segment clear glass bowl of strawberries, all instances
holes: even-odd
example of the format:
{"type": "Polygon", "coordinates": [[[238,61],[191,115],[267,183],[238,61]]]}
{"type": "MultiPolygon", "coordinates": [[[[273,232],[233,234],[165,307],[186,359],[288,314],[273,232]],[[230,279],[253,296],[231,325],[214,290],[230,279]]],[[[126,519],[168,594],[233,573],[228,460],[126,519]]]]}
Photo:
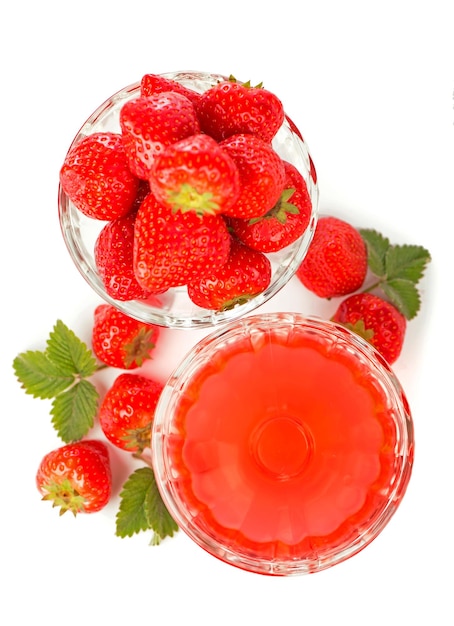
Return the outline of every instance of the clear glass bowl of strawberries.
{"type": "Polygon", "coordinates": [[[114,94],[91,115],[73,140],[60,170],[59,215],[63,236],[71,256],[82,275],[102,298],[132,317],[148,323],[177,328],[205,328],[236,319],[258,308],[284,287],[300,265],[309,247],[317,221],[318,189],[315,170],[307,145],[277,96],[260,85],[254,86],[224,76],[193,71],[143,75],[142,80],[114,94]]]}

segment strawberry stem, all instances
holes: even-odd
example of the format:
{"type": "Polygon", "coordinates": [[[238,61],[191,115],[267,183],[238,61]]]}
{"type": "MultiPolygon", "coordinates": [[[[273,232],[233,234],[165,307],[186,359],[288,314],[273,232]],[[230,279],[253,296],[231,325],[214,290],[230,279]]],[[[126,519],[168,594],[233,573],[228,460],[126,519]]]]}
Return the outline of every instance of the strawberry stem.
{"type": "Polygon", "coordinates": [[[371,292],[376,289],[381,287],[384,282],[386,282],[386,280],[379,280],[374,283],[366,288],[365,287],[362,291],[363,293],[367,293],[371,292]]]}
{"type": "Polygon", "coordinates": [[[213,194],[210,192],[205,192],[199,193],[195,188],[185,182],[181,186],[179,191],[168,191],[167,200],[172,206],[174,212],[179,211],[183,213],[193,211],[199,216],[216,214],[219,210],[219,206],[217,202],[213,200],[213,194]]]}

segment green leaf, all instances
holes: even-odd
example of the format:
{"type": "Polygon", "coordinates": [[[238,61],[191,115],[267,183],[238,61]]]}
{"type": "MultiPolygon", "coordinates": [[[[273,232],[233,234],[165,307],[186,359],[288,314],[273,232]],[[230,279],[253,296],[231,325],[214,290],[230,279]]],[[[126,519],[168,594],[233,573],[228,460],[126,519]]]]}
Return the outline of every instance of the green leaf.
{"type": "Polygon", "coordinates": [[[116,535],[123,538],[150,529],[156,533],[151,543],[158,544],[165,536],[172,536],[177,531],[178,527],[166,509],[158,490],[152,468],[144,467],[134,471],[126,481],[120,494],[120,504],[116,519],[116,535]]]}
{"type": "Polygon", "coordinates": [[[32,395],[36,398],[47,399],[54,397],[69,387],[73,381],[73,376],[62,373],[59,367],[49,359],[46,353],[39,351],[28,351],[18,355],[13,362],[13,368],[16,376],[25,392],[32,395]]]}
{"type": "Polygon", "coordinates": [[[390,246],[390,241],[374,229],[359,229],[359,232],[366,244],[368,256],[368,266],[372,273],[379,277],[386,276],[386,255],[390,246]]]}
{"type": "Polygon", "coordinates": [[[370,271],[377,276],[378,281],[368,288],[368,292],[374,289],[381,289],[388,298],[408,320],[414,318],[420,309],[421,301],[420,295],[416,287],[431,259],[430,253],[424,247],[416,245],[390,245],[389,240],[376,231],[369,229],[358,229],[366,244],[368,253],[368,263],[370,271]]]}
{"type": "Polygon", "coordinates": [[[170,515],[162,499],[155,481],[155,477],[152,471],[151,484],[146,497],[145,505],[146,515],[150,526],[154,532],[153,545],[159,544],[161,540],[168,536],[172,537],[178,530],[178,526],[170,515]]]}
{"type": "Polygon", "coordinates": [[[96,389],[92,383],[86,380],[80,380],[68,390],[60,394],[53,400],[51,413],[52,417],[52,423],[60,438],[66,443],[80,440],[90,429],[94,423],[94,418],[97,412],[99,395],[96,389]]]}
{"type": "Polygon", "coordinates": [[[424,247],[415,245],[394,245],[389,248],[386,255],[386,270],[388,281],[397,278],[412,281],[415,285],[422,277],[427,265],[430,260],[430,254],[424,247]]]}
{"type": "Polygon", "coordinates": [[[91,351],[61,320],[57,320],[47,342],[47,348],[46,352],[50,360],[58,367],[61,374],[72,375],[78,375],[83,378],[91,376],[97,370],[97,363],[91,351]]]}
{"type": "Polygon", "coordinates": [[[398,278],[384,282],[380,286],[380,287],[388,298],[405,317],[409,320],[413,319],[419,311],[421,302],[418,290],[412,281],[398,278]]]}

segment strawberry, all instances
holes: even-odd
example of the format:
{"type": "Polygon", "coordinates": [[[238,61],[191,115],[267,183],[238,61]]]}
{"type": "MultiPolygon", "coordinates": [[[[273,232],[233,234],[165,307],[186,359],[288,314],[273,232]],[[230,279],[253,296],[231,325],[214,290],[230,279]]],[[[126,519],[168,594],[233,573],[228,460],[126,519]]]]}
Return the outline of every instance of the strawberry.
{"type": "Polygon", "coordinates": [[[239,134],[231,136],[218,144],[228,153],[235,163],[238,169],[240,177],[240,195],[232,207],[224,211],[225,215],[246,219],[261,217],[271,210],[278,201],[284,188],[285,180],[285,171],[284,162],[271,146],[258,137],[250,134],[239,134]]]}
{"type": "Polygon", "coordinates": [[[94,253],[96,266],[100,277],[104,285],[107,294],[117,300],[122,301],[137,299],[145,299],[151,294],[138,283],[134,273],[133,264],[134,227],[136,211],[123,217],[118,218],[107,223],[100,232],[95,243],[94,253]]]}
{"type": "Polygon", "coordinates": [[[385,359],[390,364],[394,363],[400,355],[403,345],[406,329],[406,319],[394,305],[378,296],[367,292],[351,295],[341,302],[332,318],[333,321],[340,323],[361,336],[369,342],[385,359]]]}
{"type": "Polygon", "coordinates": [[[108,132],[99,132],[88,136],[72,147],[66,157],[60,172],[60,181],[62,189],[73,203],[81,212],[89,217],[102,220],[110,220],[125,215],[131,210],[137,194],[139,182],[129,169],[126,155],[121,135],[108,132]]]}
{"type": "Polygon", "coordinates": [[[231,237],[223,218],[219,215],[198,216],[193,210],[183,213],[179,211],[174,212],[170,207],[158,202],[151,192],[144,201],[138,211],[135,226],[134,267],[138,282],[146,289],[156,291],[184,285],[211,271],[225,262],[229,254],[231,237]]]}
{"type": "Polygon", "coordinates": [[[279,98],[269,91],[259,86],[251,87],[249,82],[242,84],[233,79],[221,82],[207,90],[203,93],[197,107],[198,117],[202,131],[221,141],[232,135],[245,133],[256,135],[266,142],[271,142],[284,121],[284,111],[282,103],[279,98]]]}
{"type": "Polygon", "coordinates": [[[284,190],[275,206],[263,216],[249,220],[231,218],[227,223],[238,238],[251,248],[267,253],[277,251],[292,243],[304,234],[309,224],[312,204],[304,178],[295,166],[289,162],[283,161],[286,175],[284,190]]]}
{"type": "Polygon", "coordinates": [[[203,308],[215,310],[228,310],[239,304],[243,304],[266,289],[270,283],[271,277],[271,263],[265,255],[246,246],[238,240],[232,239],[230,254],[226,263],[206,273],[204,277],[188,284],[188,295],[195,304],[203,308]]]}
{"type": "Polygon", "coordinates": [[[130,169],[138,178],[147,180],[154,157],[162,151],[164,147],[200,131],[199,125],[193,105],[190,100],[180,93],[172,92],[164,92],[145,97],[140,97],[125,103],[120,112],[120,124],[125,148],[130,169]]]}
{"type": "Polygon", "coordinates": [[[141,366],[146,360],[150,359],[159,335],[159,327],[138,321],[128,316],[109,304],[101,304],[96,307],[94,313],[94,321],[92,331],[92,348],[98,359],[107,365],[123,369],[133,369],[141,366]]]}
{"type": "Polygon", "coordinates": [[[187,211],[192,210],[201,215],[210,213],[214,214],[226,211],[235,203],[240,191],[239,172],[233,160],[218,144],[214,139],[207,135],[201,134],[196,134],[173,144],[164,149],[160,154],[155,157],[151,170],[149,180],[151,189],[158,201],[169,205],[175,210],[187,211]]]}
{"type": "Polygon", "coordinates": [[[94,513],[105,507],[109,501],[111,494],[111,485],[112,481],[109,457],[107,447],[103,442],[95,440],[85,440],[68,444],[52,451],[43,458],[37,471],[36,482],[38,489],[43,496],[43,500],[51,501],[54,507],[60,507],[60,515],[70,510],[75,516],[79,513],[94,513]]]}
{"type": "Polygon", "coordinates": [[[187,87],[175,80],[171,79],[155,74],[147,74],[142,77],[140,85],[140,95],[144,97],[163,92],[176,92],[181,94],[188,98],[194,105],[197,109],[201,96],[201,94],[187,87]]]}
{"type": "Polygon", "coordinates": [[[368,262],[366,245],[359,231],[348,223],[338,218],[330,216],[324,216],[318,220],[313,239],[307,253],[296,274],[305,287],[320,297],[329,298],[350,294],[361,287],[366,277],[368,262]]]}
{"type": "Polygon", "coordinates": [[[150,446],[151,440],[151,428],[155,409],[163,387],[160,383],[140,375],[129,373],[124,373],[117,377],[102,401],[99,412],[99,422],[103,432],[109,441],[119,448],[128,451],[141,453],[145,448],[150,446]]]}

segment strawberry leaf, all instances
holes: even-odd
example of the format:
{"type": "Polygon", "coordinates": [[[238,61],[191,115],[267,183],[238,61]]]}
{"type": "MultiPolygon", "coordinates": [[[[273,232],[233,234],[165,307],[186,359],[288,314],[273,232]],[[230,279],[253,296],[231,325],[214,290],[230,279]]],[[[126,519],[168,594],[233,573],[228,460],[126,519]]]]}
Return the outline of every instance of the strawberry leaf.
{"type": "Polygon", "coordinates": [[[390,245],[389,240],[373,229],[358,229],[367,247],[369,269],[379,279],[366,290],[380,289],[384,293],[392,304],[409,320],[415,317],[419,311],[421,303],[420,295],[416,286],[423,275],[427,265],[431,259],[430,254],[424,247],[415,245],[390,245]]]}
{"type": "Polygon", "coordinates": [[[60,320],[58,320],[49,336],[46,352],[48,357],[58,368],[61,374],[69,375],[76,374],[83,378],[91,376],[97,370],[97,363],[90,349],[60,320]]]}
{"type": "Polygon", "coordinates": [[[92,383],[85,379],[107,366],[98,364],[90,349],[61,321],[58,319],[47,341],[46,351],[28,351],[20,354],[13,360],[13,369],[23,389],[37,398],[53,400],[51,413],[53,426],[62,440],[66,443],[80,440],[93,425],[98,406],[98,392],[92,383]]]}
{"type": "Polygon", "coordinates": [[[412,281],[398,278],[381,283],[380,287],[393,305],[409,320],[413,319],[419,311],[421,302],[418,290],[412,281]]]}
{"type": "Polygon", "coordinates": [[[368,256],[368,266],[372,273],[379,277],[386,276],[386,255],[390,246],[390,241],[374,229],[359,229],[359,232],[366,244],[368,256]]]}
{"type": "Polygon", "coordinates": [[[430,260],[430,254],[424,247],[413,245],[394,245],[389,248],[386,254],[386,272],[388,280],[397,279],[409,280],[415,284],[422,278],[427,264],[430,260]]]}
{"type": "Polygon", "coordinates": [[[16,376],[27,394],[31,394],[34,398],[49,399],[54,397],[69,387],[73,381],[73,376],[61,372],[58,366],[50,360],[45,352],[39,351],[28,351],[18,355],[13,362],[13,368],[16,376]]]}
{"type": "Polygon", "coordinates": [[[59,394],[69,388],[76,378],[85,378],[93,374],[99,367],[90,349],[62,322],[58,320],[48,338],[46,351],[28,351],[20,354],[13,360],[13,368],[23,390],[37,398],[46,399],[54,398],[59,394]]]}
{"type": "Polygon", "coordinates": [[[178,530],[178,526],[170,515],[164,504],[156,484],[154,473],[150,470],[151,474],[150,479],[150,488],[148,491],[145,503],[146,514],[149,525],[154,530],[154,536],[152,540],[152,545],[158,545],[164,538],[168,536],[172,537],[178,530]]]}
{"type": "Polygon", "coordinates": [[[116,519],[116,535],[123,538],[150,529],[154,531],[152,542],[156,546],[165,536],[172,536],[177,531],[178,527],[166,509],[158,490],[152,468],[144,467],[134,471],[126,481],[120,494],[120,504],[116,519]]]}
{"type": "Polygon", "coordinates": [[[94,423],[94,417],[97,411],[99,394],[93,384],[86,380],[82,379],[65,392],[57,395],[53,401],[51,413],[52,417],[52,423],[60,438],[66,443],[80,440],[90,429],[94,423]]]}

